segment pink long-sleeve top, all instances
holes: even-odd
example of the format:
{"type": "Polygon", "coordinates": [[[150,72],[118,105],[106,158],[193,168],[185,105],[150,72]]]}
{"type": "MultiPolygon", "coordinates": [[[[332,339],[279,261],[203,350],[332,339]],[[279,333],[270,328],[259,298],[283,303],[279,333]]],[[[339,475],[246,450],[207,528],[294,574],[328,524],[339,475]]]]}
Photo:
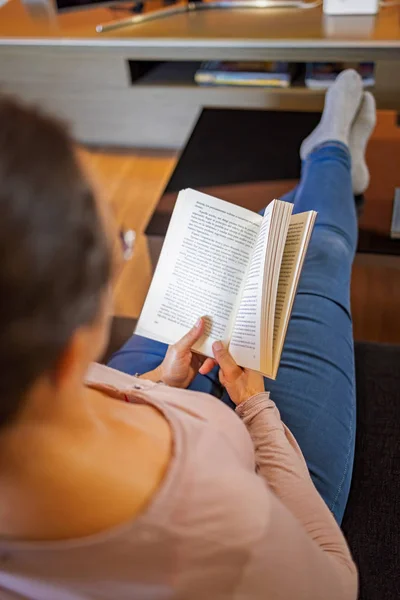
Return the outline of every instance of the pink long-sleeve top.
{"type": "Polygon", "coordinates": [[[56,542],[16,542],[0,540],[0,600],[61,600],[221,600],[355,600],[357,596],[357,572],[345,540],[332,515],[314,487],[300,449],[293,436],[282,422],[277,408],[266,392],[253,397],[236,408],[236,414],[214,398],[205,394],[176,389],[135,378],[100,365],[94,365],[88,375],[87,384],[115,397],[156,406],[169,422],[173,433],[173,456],[164,480],[146,511],[132,521],[98,534],[83,538],[56,542]]]}

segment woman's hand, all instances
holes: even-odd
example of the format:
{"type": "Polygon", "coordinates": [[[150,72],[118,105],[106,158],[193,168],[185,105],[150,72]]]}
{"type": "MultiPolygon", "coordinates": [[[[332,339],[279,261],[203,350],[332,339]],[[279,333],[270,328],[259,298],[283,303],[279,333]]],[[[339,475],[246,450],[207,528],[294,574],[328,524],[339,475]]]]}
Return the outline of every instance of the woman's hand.
{"type": "Polygon", "coordinates": [[[238,405],[253,396],[257,394],[265,391],[263,375],[249,369],[243,369],[239,367],[228,351],[224,346],[222,342],[218,341],[213,344],[213,350],[216,361],[220,367],[219,378],[221,383],[226,389],[230,397],[234,404],[238,405]]]}
{"type": "MultiPolygon", "coordinates": [[[[156,371],[157,371],[158,380],[172,387],[187,388],[199,371],[205,360],[205,357],[192,352],[191,348],[200,338],[203,335],[205,326],[204,319],[200,318],[192,329],[174,345],[170,345],[163,361],[156,371]]],[[[206,375],[215,365],[214,359],[207,359],[207,364],[201,373],[206,375]]]]}

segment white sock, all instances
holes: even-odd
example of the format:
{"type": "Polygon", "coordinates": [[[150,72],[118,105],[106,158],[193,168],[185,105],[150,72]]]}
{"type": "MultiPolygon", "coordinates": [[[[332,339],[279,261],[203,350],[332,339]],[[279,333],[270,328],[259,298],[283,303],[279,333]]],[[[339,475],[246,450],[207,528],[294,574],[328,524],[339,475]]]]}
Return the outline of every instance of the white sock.
{"type": "Polygon", "coordinates": [[[348,69],[339,74],[335,81],[329,88],[326,94],[324,110],[319,124],[316,128],[304,141],[301,147],[300,152],[301,159],[305,160],[310,153],[319,145],[328,141],[337,141],[349,145],[349,138],[352,124],[359,109],[363,94],[362,80],[358,73],[352,69],[348,69]]]}
{"type": "Polygon", "coordinates": [[[362,102],[351,129],[349,139],[349,144],[352,160],[352,181],[354,194],[357,195],[364,193],[369,184],[370,177],[365,158],[367,144],[376,124],[376,105],[374,97],[370,92],[365,92],[363,96],[362,102]]]}

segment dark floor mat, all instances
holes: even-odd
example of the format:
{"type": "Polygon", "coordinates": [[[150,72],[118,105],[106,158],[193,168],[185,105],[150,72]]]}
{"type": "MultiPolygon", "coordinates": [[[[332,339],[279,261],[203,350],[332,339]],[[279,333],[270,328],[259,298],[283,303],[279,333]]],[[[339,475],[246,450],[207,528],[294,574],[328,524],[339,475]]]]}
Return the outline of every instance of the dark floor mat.
{"type": "Polygon", "coordinates": [[[186,187],[195,188],[214,185],[242,183],[257,181],[270,181],[299,178],[300,173],[299,149],[302,141],[313,130],[320,118],[320,113],[277,111],[218,109],[204,109],[200,116],[165,191],[178,191],[186,187]]]}

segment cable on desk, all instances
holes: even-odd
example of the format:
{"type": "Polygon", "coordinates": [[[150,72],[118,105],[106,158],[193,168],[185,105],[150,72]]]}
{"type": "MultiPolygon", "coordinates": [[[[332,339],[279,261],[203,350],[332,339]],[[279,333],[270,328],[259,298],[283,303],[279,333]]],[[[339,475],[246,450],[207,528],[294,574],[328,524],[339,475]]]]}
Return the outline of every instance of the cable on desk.
{"type": "Polygon", "coordinates": [[[196,1],[190,1],[186,4],[173,5],[169,7],[143,14],[138,14],[134,16],[114,21],[110,23],[96,25],[96,33],[104,33],[117,29],[143,23],[149,21],[180,14],[217,9],[285,9],[283,8],[302,10],[307,10],[316,8],[322,5],[322,0],[316,0],[312,2],[305,0],[212,0],[208,2],[196,1]]]}

